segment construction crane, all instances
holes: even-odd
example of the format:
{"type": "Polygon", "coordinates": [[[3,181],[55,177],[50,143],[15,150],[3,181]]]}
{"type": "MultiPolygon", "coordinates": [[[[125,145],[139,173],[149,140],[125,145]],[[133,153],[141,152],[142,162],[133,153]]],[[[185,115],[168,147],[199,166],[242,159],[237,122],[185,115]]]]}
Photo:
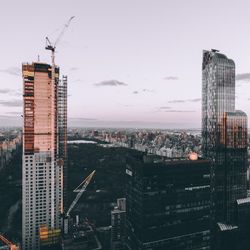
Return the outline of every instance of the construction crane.
{"type": "Polygon", "coordinates": [[[64,223],[64,233],[67,234],[68,232],[68,218],[70,214],[70,213],[75,206],[82,195],[85,191],[87,187],[91,181],[96,171],[95,170],[85,179],[84,179],[82,183],[76,188],[75,188],[73,192],[78,192],[74,200],[71,204],[68,210],[65,214],[64,223]]]}
{"type": "Polygon", "coordinates": [[[51,50],[52,54],[52,66],[54,65],[55,67],[55,51],[56,47],[61,39],[66,30],[69,26],[72,20],[76,16],[72,16],[64,26],[62,30],[56,40],[54,44],[54,45],[51,43],[48,37],[46,37],[46,45],[45,49],[50,50],[51,50]]]}
{"type": "Polygon", "coordinates": [[[18,247],[5,238],[4,236],[0,234],[0,240],[10,248],[10,250],[17,250],[20,248],[18,247]]]}
{"type": "Polygon", "coordinates": [[[76,197],[70,206],[66,214],[66,216],[67,218],[74,207],[75,206],[82,195],[83,193],[86,189],[92,178],[95,173],[95,169],[80,185],[72,192],[78,192],[78,193],[76,197]]]}
{"type": "Polygon", "coordinates": [[[66,30],[69,26],[71,22],[74,18],[76,16],[72,16],[64,26],[62,30],[56,40],[54,44],[51,43],[48,37],[46,37],[46,45],[45,49],[51,51],[52,67],[52,73],[51,77],[52,81],[52,87],[54,83],[55,85],[55,51],[56,47],[61,39],[66,30]]]}
{"type": "MultiPolygon", "coordinates": [[[[55,52],[56,46],[57,46],[66,30],[69,26],[74,16],[72,16],[64,26],[62,30],[56,40],[54,44],[51,43],[48,37],[46,37],[46,45],[45,49],[50,50],[51,52],[52,65],[51,66],[52,70],[51,75],[51,82],[52,86],[55,86],[56,82],[55,81],[55,67],[56,69],[55,62],[55,52]]],[[[52,158],[51,160],[52,164],[51,168],[52,174],[54,171],[54,156],[52,153],[52,158]]],[[[54,212],[54,205],[52,205],[51,210],[52,215],[54,212]]],[[[51,199],[54,200],[54,190],[52,190],[52,195],[51,199]]],[[[52,177],[52,182],[51,184],[54,189],[54,180],[52,177]]],[[[53,127],[54,126],[53,121],[53,119],[51,119],[51,127],[53,127]]],[[[54,136],[52,136],[50,141],[54,141],[54,136]]],[[[54,223],[53,216],[52,219],[51,224],[53,225],[54,223]]],[[[52,95],[53,97],[53,93],[51,93],[52,95]]],[[[53,99],[50,100],[53,101],[53,99]]],[[[53,87],[52,90],[53,92],[53,87]]]]}

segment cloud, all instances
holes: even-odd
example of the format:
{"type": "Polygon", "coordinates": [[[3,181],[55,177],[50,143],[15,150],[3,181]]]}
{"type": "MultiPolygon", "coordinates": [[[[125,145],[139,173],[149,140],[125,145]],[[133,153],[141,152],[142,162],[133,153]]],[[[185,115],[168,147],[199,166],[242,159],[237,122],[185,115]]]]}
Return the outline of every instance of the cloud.
{"type": "Polygon", "coordinates": [[[174,113],[188,113],[195,112],[197,111],[191,110],[165,110],[165,112],[174,113]]]}
{"type": "Polygon", "coordinates": [[[195,112],[197,111],[191,110],[180,110],[172,109],[172,107],[168,106],[162,106],[158,108],[158,112],[160,111],[170,113],[188,113],[195,112]]]}
{"type": "Polygon", "coordinates": [[[201,100],[201,98],[197,98],[193,99],[189,99],[188,102],[200,102],[201,100]]]}
{"type": "Polygon", "coordinates": [[[126,104],[122,106],[127,107],[134,107],[134,105],[127,104],[126,106],[126,104]]]}
{"type": "Polygon", "coordinates": [[[172,107],[167,106],[163,106],[158,108],[161,110],[171,109],[172,107]]]}
{"type": "Polygon", "coordinates": [[[162,79],[167,80],[177,80],[180,78],[176,76],[167,76],[162,79]]]}
{"type": "Polygon", "coordinates": [[[20,116],[22,115],[22,112],[12,111],[10,112],[6,112],[6,114],[17,116],[15,115],[20,116]]]}
{"type": "Polygon", "coordinates": [[[99,119],[91,118],[82,117],[76,118],[71,118],[73,117],[69,118],[70,120],[75,121],[82,121],[80,120],[85,121],[96,121],[99,119]]]}
{"type": "Polygon", "coordinates": [[[23,105],[23,101],[22,100],[18,100],[16,99],[14,100],[0,100],[0,105],[7,107],[21,107],[23,105]]]}
{"type": "Polygon", "coordinates": [[[79,69],[76,67],[72,67],[68,70],[73,71],[75,71],[79,69]]]}
{"type": "Polygon", "coordinates": [[[172,101],[168,101],[168,103],[183,103],[187,101],[184,100],[170,100],[172,101]]]}
{"type": "Polygon", "coordinates": [[[9,67],[5,69],[0,69],[0,73],[1,72],[11,75],[16,76],[20,76],[21,74],[21,69],[17,67],[9,67]]]}
{"type": "Polygon", "coordinates": [[[143,89],[140,91],[133,91],[133,94],[139,94],[141,92],[145,92],[146,93],[147,92],[152,93],[155,91],[153,90],[147,89],[143,89]]]}
{"type": "Polygon", "coordinates": [[[238,81],[250,81],[250,73],[243,73],[241,74],[237,74],[235,78],[237,82],[238,81]]]}
{"type": "Polygon", "coordinates": [[[116,86],[114,87],[121,86],[127,86],[127,84],[119,81],[117,80],[106,80],[108,81],[104,81],[97,83],[93,84],[98,87],[105,86],[116,86]]]}
{"type": "Polygon", "coordinates": [[[150,93],[154,92],[154,90],[146,89],[141,90],[144,92],[152,92],[150,93]]]}
{"type": "Polygon", "coordinates": [[[0,94],[6,94],[14,96],[21,96],[22,94],[20,90],[15,90],[6,88],[4,89],[0,89],[0,94]]]}
{"type": "Polygon", "coordinates": [[[195,98],[193,99],[184,99],[180,100],[182,99],[168,101],[168,103],[180,103],[195,102],[200,102],[201,100],[201,98],[195,98]]]}
{"type": "Polygon", "coordinates": [[[0,89],[0,94],[7,94],[12,92],[12,90],[8,89],[0,89]]]}
{"type": "Polygon", "coordinates": [[[115,105],[116,105],[116,104],[121,106],[124,107],[128,108],[129,107],[134,107],[135,105],[130,104],[126,104],[117,102],[115,105]]]}
{"type": "Polygon", "coordinates": [[[73,80],[72,82],[84,82],[82,80],[78,78],[78,79],[73,80]]]}

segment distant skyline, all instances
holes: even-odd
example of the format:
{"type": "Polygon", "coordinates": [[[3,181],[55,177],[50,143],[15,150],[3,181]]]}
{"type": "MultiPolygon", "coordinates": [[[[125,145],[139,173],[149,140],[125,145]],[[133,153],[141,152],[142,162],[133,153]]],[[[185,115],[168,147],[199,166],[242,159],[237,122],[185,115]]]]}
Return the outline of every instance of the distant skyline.
{"type": "Polygon", "coordinates": [[[250,115],[250,17],[249,13],[250,2],[246,0],[233,1],[167,0],[76,0],[72,1],[60,0],[36,2],[29,0],[20,1],[11,0],[1,3],[2,13],[0,17],[0,25],[2,36],[0,51],[1,55],[0,68],[0,126],[21,125],[22,103],[22,90],[21,63],[37,61],[39,56],[41,62],[51,63],[50,52],[45,50],[45,36],[49,36],[50,40],[54,41],[69,18],[75,16],[69,28],[65,33],[57,48],[56,63],[60,66],[61,74],[68,75],[69,94],[68,99],[68,106],[69,126],[89,127],[89,126],[181,128],[201,128],[201,66],[203,49],[216,48],[236,62],[236,106],[250,115]]]}

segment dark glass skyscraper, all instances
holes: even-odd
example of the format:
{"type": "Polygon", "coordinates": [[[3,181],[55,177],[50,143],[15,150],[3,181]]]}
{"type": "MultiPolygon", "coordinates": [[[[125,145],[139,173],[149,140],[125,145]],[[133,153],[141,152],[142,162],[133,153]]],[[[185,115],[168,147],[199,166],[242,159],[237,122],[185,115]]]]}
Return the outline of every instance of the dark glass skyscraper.
{"type": "Polygon", "coordinates": [[[228,58],[216,50],[203,51],[202,74],[202,120],[203,156],[211,160],[212,164],[211,171],[212,204],[213,224],[214,231],[230,231],[238,229],[237,200],[242,199],[244,200],[247,196],[247,185],[246,181],[247,165],[247,117],[245,113],[235,109],[235,66],[234,61],[228,58]]]}
{"type": "Polygon", "coordinates": [[[210,163],[208,160],[166,159],[151,155],[152,156],[146,156],[142,159],[138,158],[127,159],[126,174],[126,235],[127,233],[126,245],[127,249],[136,250],[210,250],[210,163]]]}
{"type": "Polygon", "coordinates": [[[124,198],[121,198],[117,199],[117,206],[111,212],[111,250],[125,250],[125,240],[126,236],[125,232],[126,212],[126,199],[124,198]]]}
{"type": "Polygon", "coordinates": [[[59,163],[63,165],[63,198],[64,212],[68,207],[67,191],[68,185],[68,178],[67,157],[67,76],[63,76],[61,82],[60,80],[57,86],[57,111],[58,133],[58,153],[59,163]]]}

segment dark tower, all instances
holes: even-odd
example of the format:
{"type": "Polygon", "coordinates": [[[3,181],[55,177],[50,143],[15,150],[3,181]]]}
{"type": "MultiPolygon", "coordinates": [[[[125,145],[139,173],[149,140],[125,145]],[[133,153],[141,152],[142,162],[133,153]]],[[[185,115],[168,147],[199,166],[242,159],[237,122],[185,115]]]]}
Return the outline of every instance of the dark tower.
{"type": "Polygon", "coordinates": [[[143,159],[137,158],[127,159],[126,172],[126,235],[127,233],[126,243],[127,249],[134,250],[198,250],[202,249],[206,250],[210,250],[210,161],[199,159],[195,160],[162,158],[151,155],[147,155],[143,159]]]}
{"type": "Polygon", "coordinates": [[[203,141],[202,146],[204,157],[211,160],[212,164],[211,169],[211,178],[213,231],[226,232],[239,231],[238,225],[237,200],[247,198],[247,180],[246,176],[247,172],[247,117],[245,113],[235,109],[235,65],[233,60],[229,59],[224,55],[215,50],[203,51],[202,74],[202,137],[203,141]]]}
{"type": "Polygon", "coordinates": [[[63,166],[63,197],[64,211],[67,209],[68,205],[67,195],[68,179],[67,157],[67,76],[63,76],[61,81],[59,82],[58,87],[57,97],[58,121],[58,143],[59,147],[58,150],[58,154],[59,162],[64,165],[63,166]]]}

